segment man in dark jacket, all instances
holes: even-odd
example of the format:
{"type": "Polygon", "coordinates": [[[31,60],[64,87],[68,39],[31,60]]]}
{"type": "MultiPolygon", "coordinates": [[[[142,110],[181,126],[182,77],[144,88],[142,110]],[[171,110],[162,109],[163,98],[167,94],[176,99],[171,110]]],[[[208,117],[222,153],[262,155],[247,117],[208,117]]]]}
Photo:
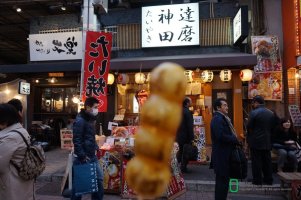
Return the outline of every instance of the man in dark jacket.
{"type": "MultiPolygon", "coordinates": [[[[97,172],[98,192],[92,193],[91,198],[93,200],[103,200],[103,173],[101,168],[99,164],[95,153],[99,148],[96,142],[95,137],[95,123],[96,117],[98,113],[98,108],[99,102],[95,97],[90,97],[86,99],[84,105],[84,109],[82,109],[76,118],[73,127],[73,134],[74,152],[76,156],[74,163],[74,165],[89,162],[97,162],[97,172]]],[[[82,196],[75,196],[74,191],[73,192],[71,200],[80,200],[82,196]]]]}
{"type": "Polygon", "coordinates": [[[213,168],[216,175],[215,192],[215,200],[226,200],[228,192],[229,184],[229,171],[230,157],[232,150],[239,142],[236,136],[235,131],[228,115],[228,105],[225,99],[219,97],[214,103],[213,107],[215,111],[210,125],[211,133],[212,147],[212,151],[210,167],[213,168]]]}
{"type": "Polygon", "coordinates": [[[273,112],[266,108],[265,107],[264,97],[258,95],[253,98],[252,103],[253,110],[250,113],[248,122],[247,127],[248,131],[247,136],[247,140],[250,148],[252,164],[252,171],[253,179],[252,183],[256,185],[262,185],[263,183],[271,185],[273,181],[272,174],[271,149],[271,132],[274,126],[275,118],[273,112]],[[261,177],[263,173],[263,178],[261,177]]]}
{"type": "Polygon", "coordinates": [[[193,138],[194,140],[193,123],[193,117],[192,113],[189,109],[189,108],[191,104],[191,100],[189,97],[185,97],[183,101],[183,106],[182,119],[181,123],[177,132],[176,141],[177,142],[179,146],[179,150],[177,154],[177,159],[181,164],[181,171],[183,172],[187,172],[187,165],[189,161],[188,159],[187,161],[187,156],[182,155],[186,153],[183,150],[185,144],[192,144],[193,138]]]}

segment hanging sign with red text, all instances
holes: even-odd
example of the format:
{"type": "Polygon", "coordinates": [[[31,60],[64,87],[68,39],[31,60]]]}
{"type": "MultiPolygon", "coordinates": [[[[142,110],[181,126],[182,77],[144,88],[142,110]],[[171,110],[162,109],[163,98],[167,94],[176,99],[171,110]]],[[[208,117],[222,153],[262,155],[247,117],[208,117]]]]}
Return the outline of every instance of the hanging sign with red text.
{"type": "Polygon", "coordinates": [[[108,74],[110,66],[110,61],[112,42],[112,35],[111,33],[87,31],[86,39],[86,43],[84,65],[84,79],[82,95],[82,101],[84,102],[86,98],[91,96],[96,97],[99,101],[99,112],[107,112],[107,84],[108,74]]]}

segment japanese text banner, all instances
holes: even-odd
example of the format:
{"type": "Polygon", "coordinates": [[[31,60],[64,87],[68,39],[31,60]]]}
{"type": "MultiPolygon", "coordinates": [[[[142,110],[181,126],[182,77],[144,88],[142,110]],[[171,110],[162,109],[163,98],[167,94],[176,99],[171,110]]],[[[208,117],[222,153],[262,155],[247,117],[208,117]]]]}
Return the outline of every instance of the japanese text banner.
{"type": "Polygon", "coordinates": [[[86,39],[86,43],[84,65],[84,72],[83,86],[82,97],[83,103],[86,98],[91,96],[96,97],[99,101],[99,112],[107,112],[107,84],[108,74],[110,66],[110,61],[112,42],[112,35],[111,33],[87,31],[86,39]]]}

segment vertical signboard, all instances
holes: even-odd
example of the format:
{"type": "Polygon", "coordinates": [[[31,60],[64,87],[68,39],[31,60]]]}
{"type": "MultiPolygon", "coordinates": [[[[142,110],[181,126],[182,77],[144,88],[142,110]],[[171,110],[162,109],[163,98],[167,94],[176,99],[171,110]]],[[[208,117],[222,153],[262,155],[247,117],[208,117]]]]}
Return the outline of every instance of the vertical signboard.
{"type": "Polygon", "coordinates": [[[86,98],[91,96],[96,97],[99,101],[99,112],[107,112],[107,82],[108,74],[110,66],[110,59],[112,43],[112,34],[103,32],[96,32],[88,31],[86,38],[86,43],[84,65],[84,75],[82,97],[82,101],[84,102],[86,98]]]}

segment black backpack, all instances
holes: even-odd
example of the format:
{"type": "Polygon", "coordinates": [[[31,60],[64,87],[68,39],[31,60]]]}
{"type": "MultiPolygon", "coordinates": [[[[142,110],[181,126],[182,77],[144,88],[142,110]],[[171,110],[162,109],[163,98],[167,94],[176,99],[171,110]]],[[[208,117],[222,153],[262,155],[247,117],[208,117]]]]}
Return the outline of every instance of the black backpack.
{"type": "Polygon", "coordinates": [[[230,157],[230,163],[229,167],[230,171],[230,178],[240,179],[244,179],[247,177],[248,165],[247,159],[245,155],[245,154],[240,146],[236,146],[232,151],[230,157]]]}

